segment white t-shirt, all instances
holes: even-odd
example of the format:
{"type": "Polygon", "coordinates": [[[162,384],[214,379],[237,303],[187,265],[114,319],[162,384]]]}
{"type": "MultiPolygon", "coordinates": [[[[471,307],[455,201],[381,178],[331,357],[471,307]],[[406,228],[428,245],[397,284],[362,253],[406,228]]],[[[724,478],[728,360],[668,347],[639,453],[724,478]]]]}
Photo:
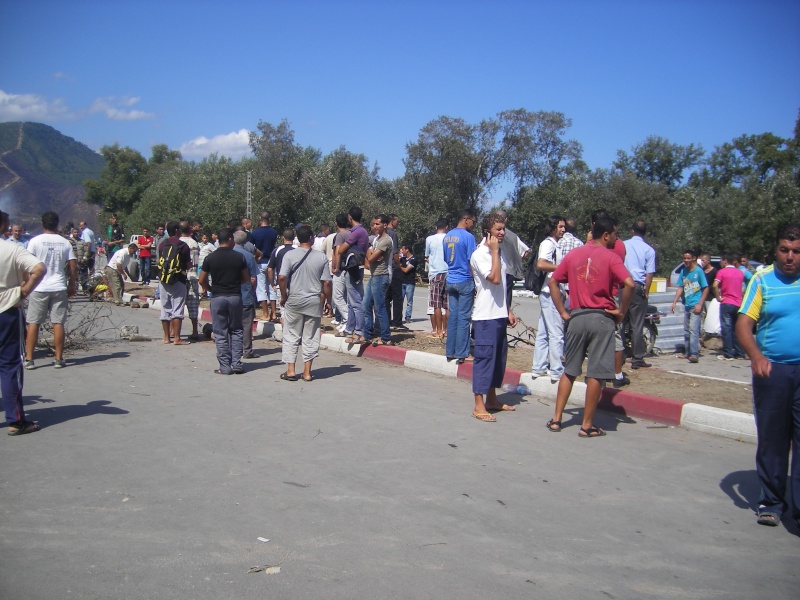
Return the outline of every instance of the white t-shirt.
{"type": "MultiPolygon", "coordinates": [[[[548,237],[541,242],[538,251],[537,259],[543,259],[554,264],[555,265],[557,261],[557,241],[552,237],[548,237]]],[[[548,272],[543,285],[542,290],[549,294],[549,288],[547,287],[553,272],[548,272]]]]}
{"type": "Polygon", "coordinates": [[[70,242],[58,234],[45,233],[36,236],[31,239],[28,245],[28,251],[45,264],[48,272],[34,291],[41,292],[58,292],[67,290],[67,280],[65,276],[68,261],[77,260],[70,242]]]}
{"type": "Polygon", "coordinates": [[[190,249],[191,268],[187,270],[187,278],[192,279],[198,279],[197,266],[202,264],[200,261],[200,245],[191,237],[180,237],[179,240],[185,242],[190,249]]]}
{"type": "Polygon", "coordinates": [[[24,282],[25,274],[31,271],[41,261],[20,245],[0,241],[0,314],[17,305],[21,299],[20,287],[24,282]]]}
{"type": "Polygon", "coordinates": [[[491,271],[492,263],[491,251],[482,241],[470,257],[470,263],[476,290],[476,294],[473,307],[472,321],[491,320],[508,317],[508,308],[506,304],[506,290],[505,286],[507,266],[501,252],[500,258],[501,264],[501,275],[499,284],[493,284],[486,280],[491,271]]]}
{"type": "Polygon", "coordinates": [[[95,240],[95,236],[93,231],[87,227],[80,233],[81,240],[90,245],[90,253],[96,253],[95,240]]]}
{"type": "Polygon", "coordinates": [[[123,270],[127,269],[130,261],[130,255],[127,247],[123,247],[116,251],[114,253],[107,263],[107,267],[117,271],[117,265],[122,265],[123,270]]]}

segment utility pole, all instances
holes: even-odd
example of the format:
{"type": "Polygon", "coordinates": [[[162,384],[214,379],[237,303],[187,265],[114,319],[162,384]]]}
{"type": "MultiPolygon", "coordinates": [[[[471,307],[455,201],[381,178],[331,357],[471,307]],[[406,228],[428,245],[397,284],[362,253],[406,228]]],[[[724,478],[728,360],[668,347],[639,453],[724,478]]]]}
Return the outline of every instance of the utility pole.
{"type": "Polygon", "coordinates": [[[252,205],[251,182],[251,173],[249,170],[247,174],[246,211],[246,217],[252,220],[252,205]]]}

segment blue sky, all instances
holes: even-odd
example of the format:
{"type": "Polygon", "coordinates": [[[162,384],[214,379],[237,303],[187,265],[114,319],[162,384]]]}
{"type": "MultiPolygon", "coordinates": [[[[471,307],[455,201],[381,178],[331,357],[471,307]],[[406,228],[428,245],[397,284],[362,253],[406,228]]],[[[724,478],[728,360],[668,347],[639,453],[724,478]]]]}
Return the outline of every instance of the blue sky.
{"type": "Polygon", "coordinates": [[[593,168],[610,166],[618,149],[627,149],[653,134],[681,144],[699,143],[709,150],[744,133],[770,132],[789,138],[800,108],[800,1],[721,1],[492,1],[319,2],[179,1],[57,1],[0,2],[0,121],[42,121],[95,149],[115,143],[136,148],[148,157],[152,145],[162,143],[182,151],[185,159],[198,160],[212,151],[237,158],[248,151],[246,132],[255,130],[260,119],[275,124],[285,117],[293,126],[296,142],[329,152],[342,145],[378,163],[385,178],[402,176],[405,147],[429,121],[443,114],[476,122],[509,108],[561,111],[574,122],[567,136],[582,143],[584,160],[593,168]]]}

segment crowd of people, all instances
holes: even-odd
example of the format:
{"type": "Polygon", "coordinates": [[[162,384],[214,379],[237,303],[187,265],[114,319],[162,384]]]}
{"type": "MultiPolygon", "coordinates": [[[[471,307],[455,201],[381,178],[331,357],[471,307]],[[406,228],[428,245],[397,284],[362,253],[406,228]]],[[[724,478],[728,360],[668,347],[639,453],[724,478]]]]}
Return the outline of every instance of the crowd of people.
{"type": "MultiPolygon", "coordinates": [[[[322,315],[333,315],[337,333],[347,344],[395,345],[391,332],[410,320],[418,263],[410,244],[399,244],[397,215],[376,214],[365,229],[360,207],[336,216],[336,231],[321,226],[315,235],[308,223],[285,229],[279,237],[265,211],[252,231],[249,220],[235,221],[208,237],[198,222],[170,221],[127,241],[115,215],[110,218],[106,243],[101,247],[85,223],[60,229],[58,214],[47,211],[42,217],[43,233],[29,239],[0,212],[0,227],[9,234],[0,247],[0,380],[9,436],[39,431],[39,424],[26,419],[22,400],[22,371],[35,368],[33,353],[41,324],[53,323],[54,368],[62,368],[68,302],[86,283],[102,247],[110,253],[103,272],[112,300],[120,305],[134,255],[144,284],[156,277],[164,344],[185,345],[198,338],[199,298],[208,294],[219,375],[244,374],[244,359],[253,358],[252,325],[259,307],[262,319],[283,322],[283,381],[313,381],[312,363],[319,353],[322,315]],[[192,322],[192,333],[184,341],[180,332],[186,312],[192,322]],[[303,371],[296,372],[299,354],[303,371]]],[[[606,433],[592,422],[606,380],[621,388],[631,381],[623,371],[623,320],[630,319],[631,369],[647,368],[642,330],[655,265],[655,250],[645,242],[646,223],[635,221],[629,240],[619,240],[617,222],[602,209],[591,216],[591,230],[585,243],[575,236],[575,222],[557,215],[548,218],[547,234],[532,261],[545,278],[539,296],[540,312],[531,375],[549,378],[558,384],[554,415],[546,424],[549,432],[561,433],[563,412],[576,378],[586,369],[585,404],[579,438],[603,437],[606,433]]],[[[698,362],[699,316],[710,293],[720,301],[724,361],[750,356],[758,437],[757,472],[763,490],[757,522],[777,526],[785,507],[789,446],[800,443],[800,355],[790,333],[800,331],[800,226],[788,225],[778,231],[774,265],[752,273],[739,255],[723,255],[718,269],[692,249],[684,253],[672,310],[682,300],[685,316],[685,359],[698,362]]],[[[448,361],[473,362],[473,417],[483,422],[497,422],[493,412],[516,410],[496,397],[506,372],[507,328],[518,323],[511,306],[511,290],[531,250],[506,225],[508,218],[502,210],[483,217],[479,242],[473,233],[478,215],[465,209],[452,229],[441,219],[424,246],[429,280],[428,303],[432,338],[443,340],[448,361]]],[[[800,458],[792,458],[793,517],[800,522],[800,458]]]]}

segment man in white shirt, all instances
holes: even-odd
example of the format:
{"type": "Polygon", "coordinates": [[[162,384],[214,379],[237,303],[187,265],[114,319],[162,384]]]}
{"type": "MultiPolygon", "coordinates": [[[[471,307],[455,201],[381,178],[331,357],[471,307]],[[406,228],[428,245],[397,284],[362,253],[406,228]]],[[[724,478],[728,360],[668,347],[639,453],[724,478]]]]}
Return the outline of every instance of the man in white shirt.
{"type": "Polygon", "coordinates": [[[138,248],[136,244],[130,244],[126,247],[121,248],[114,253],[109,260],[107,265],[104,269],[104,274],[108,282],[109,290],[111,291],[113,302],[119,306],[123,305],[124,282],[123,277],[126,276],[132,280],[128,267],[131,256],[136,252],[138,248]]]}
{"type": "Polygon", "coordinates": [[[200,252],[200,246],[192,236],[193,231],[188,221],[180,221],[180,241],[186,243],[189,248],[191,261],[186,273],[187,277],[186,288],[187,286],[186,303],[188,315],[192,324],[192,334],[188,336],[188,340],[199,341],[198,322],[199,304],[200,296],[198,267],[202,265],[199,258],[200,252]]]}
{"type": "MultiPolygon", "coordinates": [[[[507,226],[501,244],[501,251],[507,266],[508,271],[506,276],[507,302],[508,307],[511,307],[513,286],[515,281],[524,279],[524,274],[522,266],[522,262],[530,255],[530,248],[512,231],[507,226]]],[[[494,211],[503,218],[505,225],[509,219],[505,210],[494,211]]]]}
{"type": "Polygon", "coordinates": [[[549,286],[551,275],[557,266],[557,245],[565,231],[565,221],[561,216],[550,216],[547,222],[548,230],[548,236],[539,246],[536,266],[539,270],[547,273],[539,298],[540,304],[540,315],[535,342],[532,375],[537,377],[549,374],[552,382],[558,382],[563,372],[562,358],[564,349],[564,324],[561,316],[553,303],[549,286]]]}
{"type": "Polygon", "coordinates": [[[425,260],[428,266],[429,291],[428,300],[428,311],[431,320],[432,332],[430,337],[443,339],[446,333],[447,327],[448,296],[446,290],[446,280],[448,268],[444,255],[443,240],[448,230],[448,222],[444,219],[439,219],[436,224],[437,233],[426,238],[425,253],[425,260]]]}
{"type": "Polygon", "coordinates": [[[40,326],[50,319],[53,329],[55,359],[54,368],[64,368],[63,352],[65,341],[65,326],[68,310],[68,298],[74,297],[76,292],[77,260],[71,244],[65,238],[58,234],[59,217],[55,212],[49,211],[42,214],[42,223],[45,233],[36,236],[28,243],[28,251],[45,264],[48,273],[29,297],[26,316],[27,330],[25,349],[25,369],[35,369],[33,355],[37,341],[40,326]]]}
{"type": "Polygon", "coordinates": [[[473,417],[483,422],[496,422],[495,417],[487,411],[515,411],[514,407],[499,403],[496,394],[496,388],[501,387],[505,372],[507,353],[507,325],[515,326],[517,321],[507,304],[506,287],[507,266],[500,250],[505,233],[505,216],[495,213],[486,216],[482,222],[483,240],[470,257],[470,265],[476,291],[472,314],[472,321],[474,340],[473,384],[474,404],[473,417]]]}

